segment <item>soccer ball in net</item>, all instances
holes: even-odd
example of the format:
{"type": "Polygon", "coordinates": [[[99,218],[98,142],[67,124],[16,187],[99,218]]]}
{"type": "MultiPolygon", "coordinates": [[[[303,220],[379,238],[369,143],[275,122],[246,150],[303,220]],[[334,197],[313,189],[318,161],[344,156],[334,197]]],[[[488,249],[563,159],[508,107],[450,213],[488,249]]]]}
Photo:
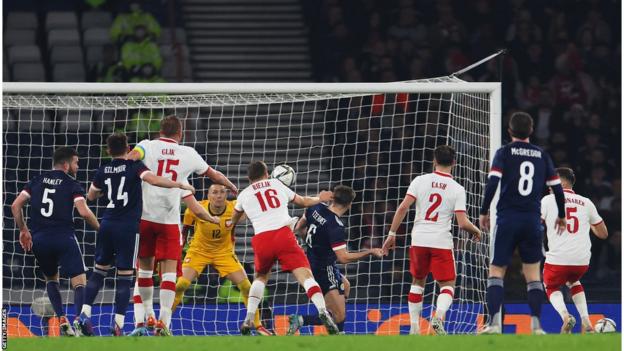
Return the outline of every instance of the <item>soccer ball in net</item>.
{"type": "Polygon", "coordinates": [[[609,318],[604,318],[599,320],[598,320],[594,327],[596,333],[609,333],[616,332],[616,322],[609,318]]]}
{"type": "Polygon", "coordinates": [[[293,168],[286,164],[280,164],[275,167],[272,172],[271,175],[272,178],[280,180],[282,183],[288,187],[290,187],[294,184],[296,177],[295,172],[293,168]]]}

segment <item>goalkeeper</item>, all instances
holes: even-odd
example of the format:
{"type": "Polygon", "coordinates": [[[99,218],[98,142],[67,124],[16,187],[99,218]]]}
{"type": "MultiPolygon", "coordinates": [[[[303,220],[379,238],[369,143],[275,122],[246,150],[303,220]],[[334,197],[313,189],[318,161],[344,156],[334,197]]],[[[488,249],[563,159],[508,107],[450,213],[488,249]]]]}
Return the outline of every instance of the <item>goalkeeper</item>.
{"type": "MultiPolygon", "coordinates": [[[[187,235],[194,228],[194,234],[182,265],[182,275],[178,278],[176,286],[176,294],[172,310],[174,311],[181,302],[184,294],[191,284],[209,264],[217,270],[220,276],[229,279],[241,292],[244,304],[247,305],[249,291],[251,284],[243,267],[234,253],[234,235],[230,222],[233,214],[236,201],[226,201],[227,189],[222,184],[212,184],[208,189],[208,199],[199,202],[211,214],[220,218],[220,225],[199,220],[187,209],[184,214],[183,225],[183,235],[187,235]]],[[[258,334],[268,336],[274,334],[262,326],[258,312],[256,312],[254,324],[258,334]]]]}

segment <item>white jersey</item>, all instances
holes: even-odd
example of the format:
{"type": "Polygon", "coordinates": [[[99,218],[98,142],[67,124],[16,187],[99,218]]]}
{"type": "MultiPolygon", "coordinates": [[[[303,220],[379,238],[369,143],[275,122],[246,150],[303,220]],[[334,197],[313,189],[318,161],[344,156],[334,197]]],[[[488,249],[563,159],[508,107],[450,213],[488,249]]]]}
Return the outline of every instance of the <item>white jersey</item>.
{"type": "MultiPolygon", "coordinates": [[[[142,162],[159,176],[183,183],[188,183],[187,177],[192,173],[200,175],[206,173],[209,169],[208,165],[194,148],[180,145],[172,139],[166,138],[161,138],[153,140],[142,140],[135,148],[142,156],[142,162]]],[[[143,204],[142,219],[160,224],[180,224],[180,199],[192,193],[178,189],[172,189],[157,187],[144,182],[142,188],[143,204]]]]}
{"type": "Polygon", "coordinates": [[[407,190],[407,196],[413,197],[416,201],[416,214],[412,231],[412,240],[411,245],[432,248],[453,249],[453,240],[451,232],[452,221],[455,212],[466,212],[466,196],[465,189],[452,179],[452,175],[436,171],[432,173],[419,176],[414,179],[407,190]]]}
{"type": "Polygon", "coordinates": [[[547,229],[548,245],[549,250],[546,254],[546,263],[558,265],[589,265],[591,254],[590,225],[596,225],[601,223],[602,219],[598,213],[596,208],[592,201],[571,191],[566,188],[565,193],[566,221],[567,221],[566,228],[561,235],[557,234],[555,227],[555,223],[558,216],[558,212],[554,194],[546,195],[541,202],[541,216],[545,223],[547,229]]]}
{"type": "Polygon", "coordinates": [[[279,229],[290,224],[291,218],[288,211],[288,204],[295,199],[296,193],[286,186],[280,181],[276,179],[265,179],[253,183],[239,193],[236,205],[235,210],[239,212],[244,212],[251,222],[254,229],[255,235],[268,231],[279,229]]]}

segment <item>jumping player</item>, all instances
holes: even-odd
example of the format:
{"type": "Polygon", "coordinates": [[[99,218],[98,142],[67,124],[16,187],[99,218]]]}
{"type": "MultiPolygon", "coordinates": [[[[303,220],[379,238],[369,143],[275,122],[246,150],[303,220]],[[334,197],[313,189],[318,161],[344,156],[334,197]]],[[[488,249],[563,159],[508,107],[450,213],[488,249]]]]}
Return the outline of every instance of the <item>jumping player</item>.
{"type": "Polygon", "coordinates": [[[239,194],[231,224],[235,226],[245,213],[253,226],[255,234],[252,240],[252,247],[254,252],[255,278],[250,289],[247,311],[247,315],[241,327],[241,333],[247,336],[252,330],[254,316],[263,296],[264,289],[270,275],[270,271],[276,261],[280,261],[282,271],[290,271],[304,288],[308,296],[317,308],[320,317],[330,334],[337,334],[339,330],[327,310],[321,289],[313,277],[306,255],[298,244],[290,226],[291,218],[288,213],[288,206],[290,202],[302,207],[309,207],[332,199],[332,192],[323,191],[316,197],[300,196],[276,179],[269,179],[267,166],[261,161],[252,161],[248,167],[248,177],[251,184],[239,194]]]}

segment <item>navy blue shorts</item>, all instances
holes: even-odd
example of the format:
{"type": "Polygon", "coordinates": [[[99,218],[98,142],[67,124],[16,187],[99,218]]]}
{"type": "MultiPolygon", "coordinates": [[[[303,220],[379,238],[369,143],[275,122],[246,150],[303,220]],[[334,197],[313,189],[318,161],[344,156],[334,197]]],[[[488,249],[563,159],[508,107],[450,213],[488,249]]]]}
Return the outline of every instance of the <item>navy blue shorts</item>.
{"type": "Polygon", "coordinates": [[[536,263],[541,261],[544,257],[543,246],[543,232],[540,216],[530,213],[525,214],[517,214],[511,215],[507,214],[497,217],[496,225],[493,232],[493,238],[494,242],[491,246],[491,264],[501,267],[508,266],[510,262],[515,249],[518,248],[519,253],[523,263],[536,263]]]}
{"type": "Polygon", "coordinates": [[[76,237],[73,232],[58,233],[42,232],[38,232],[32,234],[33,242],[32,250],[41,270],[46,277],[51,277],[58,274],[60,265],[60,272],[62,276],[72,278],[84,273],[86,269],[81,251],[76,237]]]}
{"type": "Polygon", "coordinates": [[[336,264],[330,265],[316,265],[312,264],[312,271],[314,278],[319,285],[322,291],[323,295],[327,294],[330,291],[336,289],[342,296],[344,292],[343,276],[336,264]]]}
{"type": "Polygon", "coordinates": [[[139,222],[131,223],[120,221],[105,219],[101,221],[100,228],[96,238],[95,263],[104,266],[111,265],[115,266],[118,270],[130,270],[135,268],[136,260],[139,244],[139,222]]]}

